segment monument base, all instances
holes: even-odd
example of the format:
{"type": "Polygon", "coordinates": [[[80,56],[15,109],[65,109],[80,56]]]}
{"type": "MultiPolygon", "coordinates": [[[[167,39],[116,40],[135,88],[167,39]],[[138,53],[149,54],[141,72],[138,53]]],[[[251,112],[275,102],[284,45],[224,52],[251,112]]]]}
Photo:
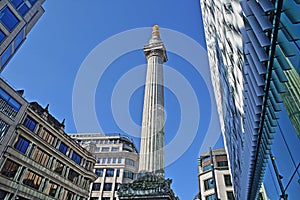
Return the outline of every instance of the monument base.
{"type": "Polygon", "coordinates": [[[170,186],[172,181],[171,179],[165,179],[164,177],[156,175],[152,173],[142,173],[144,174],[140,174],[138,179],[131,183],[126,184],[122,184],[118,190],[118,196],[119,200],[137,199],[146,200],[179,200],[179,198],[175,196],[174,192],[173,191],[170,186]]]}

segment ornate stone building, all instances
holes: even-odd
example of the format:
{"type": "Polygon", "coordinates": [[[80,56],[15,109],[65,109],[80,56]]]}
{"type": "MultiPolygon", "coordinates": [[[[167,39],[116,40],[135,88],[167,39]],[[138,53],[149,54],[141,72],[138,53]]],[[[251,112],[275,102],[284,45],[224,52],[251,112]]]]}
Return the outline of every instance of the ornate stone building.
{"type": "Polygon", "coordinates": [[[45,109],[36,102],[28,103],[22,96],[22,92],[14,90],[10,87],[2,80],[0,80],[0,106],[1,146],[0,169],[0,199],[23,199],[21,200],[42,199],[87,200],[89,196],[89,186],[97,177],[92,171],[96,160],[90,153],[75,142],[64,132],[64,121],[60,122],[51,115],[48,110],[48,104],[45,109]]]}

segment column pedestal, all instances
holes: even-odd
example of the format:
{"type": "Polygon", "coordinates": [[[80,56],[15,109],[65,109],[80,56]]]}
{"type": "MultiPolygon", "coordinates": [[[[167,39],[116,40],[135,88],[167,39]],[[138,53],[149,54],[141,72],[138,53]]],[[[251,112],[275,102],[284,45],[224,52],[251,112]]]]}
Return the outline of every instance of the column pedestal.
{"type": "Polygon", "coordinates": [[[120,187],[118,191],[118,194],[119,200],[139,199],[146,200],[179,200],[179,198],[175,196],[175,195],[170,185],[171,185],[172,181],[171,179],[166,179],[162,176],[159,176],[153,173],[142,173],[144,174],[140,174],[138,179],[131,183],[125,184],[120,185],[120,187]]]}

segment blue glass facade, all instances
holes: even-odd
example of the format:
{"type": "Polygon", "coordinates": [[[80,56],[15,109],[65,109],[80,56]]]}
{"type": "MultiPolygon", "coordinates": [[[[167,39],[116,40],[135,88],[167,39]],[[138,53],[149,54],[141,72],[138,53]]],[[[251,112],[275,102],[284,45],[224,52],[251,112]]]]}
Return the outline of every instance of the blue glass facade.
{"type": "Polygon", "coordinates": [[[212,77],[222,130],[233,176],[236,199],[256,199],[265,173],[266,167],[272,148],[272,142],[277,130],[279,115],[283,105],[299,137],[300,133],[300,80],[299,76],[300,68],[300,2],[292,0],[277,0],[272,1],[266,0],[219,1],[201,0],[201,5],[209,59],[212,77]],[[242,58],[238,63],[232,62],[238,60],[241,52],[242,58]],[[239,96],[241,90],[243,98],[239,102],[239,96]],[[242,72],[242,77],[237,72],[240,68],[242,72]],[[230,37],[236,32],[234,40],[230,37]]]}
{"type": "Polygon", "coordinates": [[[242,164],[243,160],[241,156],[244,144],[243,139],[244,104],[243,87],[243,65],[244,61],[243,54],[243,47],[241,31],[243,28],[243,22],[241,14],[241,8],[239,2],[234,1],[210,0],[201,0],[201,7],[202,11],[204,28],[206,40],[212,82],[214,89],[222,133],[223,135],[225,147],[227,153],[232,176],[235,193],[236,196],[240,196],[241,190],[243,190],[243,185],[239,184],[241,183],[242,164]]]}
{"type": "Polygon", "coordinates": [[[244,157],[250,156],[251,167],[243,174],[242,178],[246,179],[250,177],[245,195],[250,199],[256,199],[261,182],[262,183],[271,148],[273,138],[276,131],[278,112],[282,110],[280,104],[283,103],[295,128],[299,132],[300,125],[299,121],[300,103],[299,97],[300,93],[299,86],[300,83],[299,78],[300,49],[298,44],[300,31],[299,27],[300,23],[300,4],[293,0],[283,1],[270,1],[266,0],[258,1],[250,0],[241,2],[243,13],[245,28],[245,32],[243,32],[244,52],[246,57],[244,70],[245,74],[245,134],[251,134],[251,137],[246,137],[245,143],[253,145],[252,152],[244,151],[244,157]],[[298,70],[298,74],[294,72],[298,70]]]}
{"type": "Polygon", "coordinates": [[[0,6],[0,48],[0,72],[2,71],[9,61],[13,56],[20,46],[25,39],[27,34],[29,33],[31,29],[44,12],[42,5],[45,0],[4,0],[0,6]]]}

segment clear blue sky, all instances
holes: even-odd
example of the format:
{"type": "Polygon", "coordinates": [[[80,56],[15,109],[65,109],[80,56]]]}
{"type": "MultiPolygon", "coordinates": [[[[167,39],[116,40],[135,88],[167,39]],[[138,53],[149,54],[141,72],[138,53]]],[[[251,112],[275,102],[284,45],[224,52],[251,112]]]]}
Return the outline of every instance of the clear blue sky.
{"type": "MultiPolygon", "coordinates": [[[[124,31],[133,30],[137,28],[150,27],[156,24],[163,28],[174,30],[187,35],[205,48],[205,41],[202,26],[199,1],[192,0],[178,1],[164,0],[146,1],[134,0],[130,1],[118,0],[105,1],[93,0],[86,1],[80,0],[53,1],[48,0],[44,3],[45,13],[29,35],[27,39],[1,75],[16,89],[25,89],[24,97],[29,101],[37,101],[43,106],[50,104],[49,111],[60,121],[66,118],[66,133],[73,133],[77,131],[73,116],[72,103],[73,88],[81,65],[95,47],[111,37],[124,31]]],[[[210,107],[211,103],[207,87],[202,77],[187,58],[168,52],[169,61],[165,64],[174,69],[186,79],[196,94],[200,116],[200,122],[193,118],[193,110],[189,116],[182,119],[183,114],[180,108],[183,106],[180,97],[188,100],[192,98],[181,90],[177,79],[169,81],[170,87],[178,89],[179,93],[167,88],[165,92],[167,121],[165,131],[167,144],[175,137],[182,121],[188,121],[192,124],[196,123],[199,127],[187,150],[174,162],[166,167],[166,176],[173,179],[172,187],[177,195],[183,200],[192,199],[198,191],[197,170],[197,160],[204,136],[208,131],[208,125],[211,115],[210,107]]],[[[102,129],[104,133],[118,132],[128,134],[116,122],[111,109],[111,99],[115,86],[122,76],[135,67],[147,63],[142,51],[142,44],[140,48],[120,56],[111,63],[101,77],[95,95],[95,111],[102,129]]],[[[143,96],[143,87],[139,86],[130,96],[128,107],[128,111],[131,118],[137,125],[141,124],[143,96]]],[[[133,41],[120,41],[120,43],[112,45],[106,52],[98,56],[99,61],[105,60],[109,53],[119,50],[133,41]]],[[[133,137],[140,133],[129,133],[139,148],[139,137],[133,137]]],[[[217,133],[215,140],[219,140],[215,147],[222,147],[222,142],[217,133]]],[[[146,44],[151,35],[151,27],[148,34],[143,35],[146,44]]],[[[201,62],[202,56],[197,56],[197,52],[188,52],[201,62]]],[[[100,131],[91,129],[87,122],[86,130],[79,131],[94,132],[100,131]]],[[[186,129],[187,135],[193,134],[186,129]]],[[[121,101],[124,97],[120,95],[118,97],[121,101]]],[[[271,184],[270,190],[275,191],[271,184]]],[[[168,39],[161,35],[164,41],[168,39]]],[[[85,81],[89,82],[89,76],[85,81]]],[[[203,67],[207,67],[204,63],[203,67]]]]}
{"type": "MultiPolygon", "coordinates": [[[[92,50],[103,41],[121,32],[138,28],[149,27],[157,24],[161,27],[180,32],[198,42],[202,46],[206,46],[202,26],[199,2],[191,0],[185,1],[173,1],[169,0],[159,1],[122,1],[75,0],[53,1],[48,0],[44,3],[45,13],[30,33],[25,42],[11,61],[2,74],[11,85],[17,89],[25,89],[24,97],[29,101],[37,101],[43,106],[50,104],[49,110],[51,114],[61,121],[66,117],[66,133],[77,133],[72,111],[72,98],[74,83],[79,69],[82,63],[92,50]]],[[[172,187],[177,195],[182,199],[192,199],[198,191],[197,170],[197,160],[204,135],[207,131],[210,114],[210,100],[206,86],[201,76],[186,59],[168,51],[169,60],[166,64],[185,77],[192,86],[197,95],[201,112],[201,122],[195,122],[200,127],[195,137],[182,156],[166,168],[166,177],[173,179],[172,187]]],[[[147,63],[142,51],[143,45],[147,43],[151,36],[151,28],[148,28],[148,32],[144,36],[144,41],[139,48],[116,59],[107,69],[99,82],[96,95],[96,110],[98,119],[103,131],[107,133],[117,132],[126,133],[114,120],[110,106],[113,87],[121,76],[131,69],[139,65],[147,63]]],[[[167,119],[165,131],[166,137],[166,143],[170,142],[175,135],[180,125],[181,118],[180,103],[178,99],[179,94],[166,88],[166,109],[167,119]]],[[[143,87],[139,87],[132,95],[128,107],[132,119],[136,124],[141,125],[143,95],[143,87]]],[[[106,51],[114,51],[127,44],[121,41],[119,45],[114,45],[106,51]]],[[[139,148],[139,139],[129,134],[136,142],[139,148]]],[[[86,132],[96,132],[99,130],[91,130],[87,125],[86,132]]],[[[99,61],[108,55],[104,54],[99,57],[99,61]]],[[[181,96],[189,100],[190,96],[181,96]]],[[[195,55],[198,59],[202,59],[199,55],[195,55]]],[[[195,119],[184,119],[191,121],[195,119]]],[[[161,38],[165,39],[162,33],[161,38]]],[[[177,80],[173,80],[175,85],[177,80]]],[[[169,86],[179,88],[179,86],[169,86]]],[[[132,133],[136,135],[141,133],[132,133]]]]}

